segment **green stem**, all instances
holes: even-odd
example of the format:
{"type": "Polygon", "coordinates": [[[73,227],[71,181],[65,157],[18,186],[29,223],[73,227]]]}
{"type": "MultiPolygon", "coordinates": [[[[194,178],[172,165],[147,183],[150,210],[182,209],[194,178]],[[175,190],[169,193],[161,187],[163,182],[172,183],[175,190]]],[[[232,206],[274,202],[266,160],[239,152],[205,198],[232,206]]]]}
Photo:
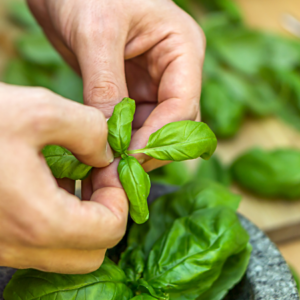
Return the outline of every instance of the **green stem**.
{"type": "Polygon", "coordinates": [[[127,151],[127,154],[131,154],[144,153],[145,149],[144,147],[144,149],[140,149],[127,151]]]}

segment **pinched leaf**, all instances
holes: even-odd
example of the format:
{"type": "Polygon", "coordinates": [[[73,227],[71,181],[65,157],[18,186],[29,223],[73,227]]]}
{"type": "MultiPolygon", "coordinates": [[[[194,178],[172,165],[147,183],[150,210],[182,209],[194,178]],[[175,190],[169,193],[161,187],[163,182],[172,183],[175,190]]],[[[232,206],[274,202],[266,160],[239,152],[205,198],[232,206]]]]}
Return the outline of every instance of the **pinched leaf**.
{"type": "Polygon", "coordinates": [[[157,291],[168,293],[178,293],[190,291],[189,293],[195,298],[209,289],[218,279],[222,273],[223,266],[231,256],[241,253],[245,248],[249,240],[249,236],[240,223],[237,216],[233,210],[225,207],[215,207],[198,211],[187,217],[180,218],[175,221],[169,230],[156,242],[149,255],[146,269],[144,275],[144,279],[157,291]]]}
{"type": "Polygon", "coordinates": [[[113,300],[128,300],[132,298],[133,294],[126,284],[126,277],[123,271],[107,258],[106,257],[101,267],[96,271],[89,274],[81,275],[67,275],[51,273],[46,273],[35,270],[18,270],[7,286],[4,292],[4,298],[7,300],[57,300],[55,299],[67,300],[71,299],[75,300],[90,299],[113,300]]]}
{"type": "Polygon", "coordinates": [[[127,153],[143,153],[154,158],[161,160],[182,161],[201,157],[205,159],[209,159],[216,149],[217,143],[215,135],[205,123],[190,121],[180,121],[178,122],[169,123],[151,135],[146,147],[143,149],[130,151],[127,153]]]}
{"type": "Polygon", "coordinates": [[[108,131],[109,129],[108,137],[108,141],[113,150],[120,154],[124,153],[128,148],[131,140],[132,124],[131,124],[133,120],[135,111],[135,101],[129,98],[124,98],[120,103],[115,106],[114,111],[111,117],[108,121],[108,131]]]}
{"type": "Polygon", "coordinates": [[[147,201],[147,198],[150,192],[150,187],[151,185],[149,176],[144,170],[136,158],[130,156],[126,156],[128,157],[122,158],[119,164],[118,169],[120,180],[130,202],[130,213],[132,218],[136,223],[141,224],[147,221],[149,217],[149,213],[147,201]]]}
{"type": "Polygon", "coordinates": [[[81,180],[85,178],[89,173],[91,171],[92,167],[84,164],[79,161],[71,152],[63,147],[54,145],[49,145],[44,148],[42,152],[45,158],[47,163],[51,170],[55,178],[67,178],[75,180],[81,180]]]}

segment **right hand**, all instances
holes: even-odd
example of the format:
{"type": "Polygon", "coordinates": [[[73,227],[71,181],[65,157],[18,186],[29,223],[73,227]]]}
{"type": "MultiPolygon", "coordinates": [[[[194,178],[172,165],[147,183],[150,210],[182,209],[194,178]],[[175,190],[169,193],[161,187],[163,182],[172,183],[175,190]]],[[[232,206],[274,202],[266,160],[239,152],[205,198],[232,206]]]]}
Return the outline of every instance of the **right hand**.
{"type": "Polygon", "coordinates": [[[106,184],[94,189],[89,195],[89,201],[81,201],[76,197],[59,188],[40,152],[45,145],[54,144],[64,146],[75,154],[82,162],[98,168],[107,166],[113,158],[111,150],[107,143],[107,124],[104,116],[98,109],[86,106],[70,101],[42,88],[17,87],[0,83],[0,147],[1,151],[0,162],[0,266],[4,266],[22,269],[27,268],[33,268],[48,272],[65,273],[86,273],[96,270],[102,263],[106,249],[116,245],[125,233],[128,213],[128,204],[126,195],[118,182],[111,182],[106,177],[106,184]]]}

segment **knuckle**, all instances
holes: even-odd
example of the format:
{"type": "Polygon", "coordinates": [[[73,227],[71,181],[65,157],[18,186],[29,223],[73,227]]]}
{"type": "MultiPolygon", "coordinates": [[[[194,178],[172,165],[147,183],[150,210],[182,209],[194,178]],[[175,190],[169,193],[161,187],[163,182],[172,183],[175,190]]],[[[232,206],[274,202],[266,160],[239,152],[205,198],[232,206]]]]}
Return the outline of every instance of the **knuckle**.
{"type": "Polygon", "coordinates": [[[99,109],[103,112],[106,117],[110,117],[113,111],[115,105],[119,102],[120,96],[120,91],[117,85],[114,81],[108,80],[104,80],[100,78],[97,80],[98,84],[93,84],[92,88],[90,88],[88,94],[86,98],[88,104],[99,109]]]}

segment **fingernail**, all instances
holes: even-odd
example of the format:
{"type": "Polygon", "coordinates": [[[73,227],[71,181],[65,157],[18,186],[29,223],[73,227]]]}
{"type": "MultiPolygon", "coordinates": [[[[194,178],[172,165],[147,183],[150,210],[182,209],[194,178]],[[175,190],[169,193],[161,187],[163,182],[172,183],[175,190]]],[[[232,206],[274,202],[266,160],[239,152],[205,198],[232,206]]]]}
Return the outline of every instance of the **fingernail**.
{"type": "Polygon", "coordinates": [[[114,156],[111,148],[108,142],[107,141],[106,148],[106,155],[109,162],[110,163],[112,163],[114,160],[114,156]]]}

